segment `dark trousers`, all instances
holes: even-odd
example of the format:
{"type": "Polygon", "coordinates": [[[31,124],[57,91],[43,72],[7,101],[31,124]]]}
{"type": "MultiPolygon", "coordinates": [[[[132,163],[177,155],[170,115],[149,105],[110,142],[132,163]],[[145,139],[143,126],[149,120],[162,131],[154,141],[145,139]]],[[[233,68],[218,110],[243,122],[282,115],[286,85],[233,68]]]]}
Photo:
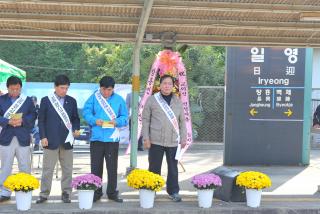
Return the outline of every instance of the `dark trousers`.
{"type": "MultiPolygon", "coordinates": [[[[117,175],[118,161],[118,157],[119,143],[117,142],[108,142],[92,141],[90,145],[91,172],[93,174],[102,178],[103,174],[103,170],[104,160],[105,159],[108,177],[107,188],[107,196],[110,197],[114,197],[118,194],[117,187],[117,175]]],[[[100,188],[95,191],[95,195],[99,196],[103,196],[102,189],[103,188],[100,188]]]]}
{"type": "Polygon", "coordinates": [[[161,175],[161,169],[164,152],[166,155],[166,157],[168,169],[167,182],[166,180],[167,192],[170,196],[171,195],[175,193],[179,193],[178,174],[178,162],[175,158],[177,147],[166,147],[158,145],[152,144],[149,150],[149,154],[148,158],[149,162],[149,171],[156,173],[160,175],[161,175]]]}

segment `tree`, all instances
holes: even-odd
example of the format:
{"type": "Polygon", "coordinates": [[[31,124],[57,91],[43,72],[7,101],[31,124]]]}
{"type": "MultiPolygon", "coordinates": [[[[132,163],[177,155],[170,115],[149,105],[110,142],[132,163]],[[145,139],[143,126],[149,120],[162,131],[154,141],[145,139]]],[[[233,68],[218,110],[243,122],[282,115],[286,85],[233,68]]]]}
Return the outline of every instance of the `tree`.
{"type": "MultiPolygon", "coordinates": [[[[40,82],[49,82],[53,80],[55,75],[59,73],[64,73],[68,75],[72,82],[96,82],[104,75],[112,75],[118,83],[131,83],[133,44],[94,44],[39,42],[9,41],[0,41],[0,58],[27,71],[27,81],[40,82]]],[[[189,85],[193,87],[200,85],[224,85],[224,73],[225,51],[225,47],[201,46],[190,46],[182,55],[187,71],[189,85]]],[[[141,52],[141,85],[143,89],[156,54],[162,49],[160,45],[143,45],[141,52]]]]}

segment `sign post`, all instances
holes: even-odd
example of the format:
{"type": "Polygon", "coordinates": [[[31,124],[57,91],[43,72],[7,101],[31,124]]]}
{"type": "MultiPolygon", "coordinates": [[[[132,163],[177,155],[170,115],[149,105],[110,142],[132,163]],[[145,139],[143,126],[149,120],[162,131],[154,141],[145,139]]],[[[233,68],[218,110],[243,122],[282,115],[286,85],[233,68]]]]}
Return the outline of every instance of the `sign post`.
{"type": "Polygon", "coordinates": [[[270,164],[295,165],[308,163],[303,156],[304,143],[306,136],[303,129],[308,119],[304,116],[305,85],[311,85],[311,80],[307,79],[305,66],[306,50],[297,48],[288,48],[236,47],[227,49],[227,77],[226,100],[225,143],[225,151],[224,164],[229,165],[258,164],[270,164]]]}

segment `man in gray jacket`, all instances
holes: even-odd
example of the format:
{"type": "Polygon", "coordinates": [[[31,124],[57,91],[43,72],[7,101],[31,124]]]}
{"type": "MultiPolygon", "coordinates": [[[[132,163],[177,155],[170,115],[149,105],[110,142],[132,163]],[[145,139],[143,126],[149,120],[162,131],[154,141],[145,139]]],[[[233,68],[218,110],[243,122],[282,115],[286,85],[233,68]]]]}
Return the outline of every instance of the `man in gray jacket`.
{"type": "Polygon", "coordinates": [[[186,130],[185,119],[182,104],[178,97],[172,93],[172,91],[174,84],[174,78],[168,75],[165,75],[160,78],[160,92],[153,95],[154,96],[149,97],[143,111],[142,130],[142,134],[144,141],[144,147],[149,150],[149,171],[156,173],[160,175],[163,156],[165,152],[168,168],[168,174],[166,183],[167,188],[167,192],[172,200],[176,202],[180,202],[181,198],[179,194],[178,173],[178,162],[175,157],[179,143],[183,149],[186,144],[186,130]]]}

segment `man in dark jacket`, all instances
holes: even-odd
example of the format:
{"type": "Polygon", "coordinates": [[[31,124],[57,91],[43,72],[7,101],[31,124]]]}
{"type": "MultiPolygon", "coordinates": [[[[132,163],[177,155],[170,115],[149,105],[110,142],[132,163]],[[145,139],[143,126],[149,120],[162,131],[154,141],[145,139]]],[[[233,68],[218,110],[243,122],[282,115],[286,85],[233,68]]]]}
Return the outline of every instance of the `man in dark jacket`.
{"type": "Polygon", "coordinates": [[[51,190],[52,180],[54,168],[58,159],[62,169],[61,190],[62,188],[62,199],[64,203],[71,203],[70,196],[72,190],[71,186],[73,163],[73,146],[74,136],[79,136],[80,120],[78,115],[77,102],[73,97],[66,95],[70,84],[69,78],[64,75],[58,75],[55,80],[55,92],[43,98],[42,98],[40,106],[38,123],[42,147],[44,148],[43,161],[43,165],[40,196],[36,203],[42,203],[47,200],[51,190]]]}
{"type": "Polygon", "coordinates": [[[0,96],[0,125],[2,128],[0,136],[0,156],[1,160],[0,181],[0,203],[10,199],[11,192],[2,186],[7,177],[11,174],[15,155],[18,161],[19,172],[31,173],[30,134],[36,118],[36,110],[30,97],[26,97],[21,94],[22,82],[18,77],[12,76],[8,78],[6,85],[8,89],[8,93],[0,96]]]}
{"type": "MultiPolygon", "coordinates": [[[[38,123],[36,119],[34,127],[32,130],[32,133],[34,141],[34,146],[33,150],[36,151],[37,151],[41,148],[39,146],[40,140],[40,136],[39,132],[38,123]]],[[[35,96],[31,96],[31,98],[34,104],[36,111],[37,115],[38,115],[40,107],[39,106],[37,103],[37,97],[35,96]]]]}
{"type": "Polygon", "coordinates": [[[320,128],[320,105],[318,105],[315,112],[314,111],[313,120],[313,127],[316,128],[320,128]]]}

